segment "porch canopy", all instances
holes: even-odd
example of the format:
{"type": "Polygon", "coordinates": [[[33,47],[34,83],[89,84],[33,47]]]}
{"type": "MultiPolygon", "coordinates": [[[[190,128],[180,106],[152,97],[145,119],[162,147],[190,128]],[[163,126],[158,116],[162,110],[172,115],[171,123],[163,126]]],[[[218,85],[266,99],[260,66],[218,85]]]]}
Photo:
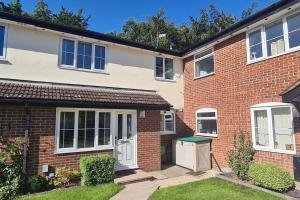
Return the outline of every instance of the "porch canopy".
{"type": "Polygon", "coordinates": [[[43,82],[38,82],[14,80],[0,79],[0,104],[11,105],[22,105],[26,104],[34,106],[72,107],[89,108],[104,108],[127,109],[169,110],[171,106],[169,103],[154,91],[147,90],[127,89],[107,87],[102,87],[78,85],[43,82]]]}
{"type": "Polygon", "coordinates": [[[298,108],[300,108],[300,80],[298,81],[293,85],[287,89],[287,90],[282,93],[281,94],[282,97],[284,102],[288,103],[292,103],[298,108]]]}

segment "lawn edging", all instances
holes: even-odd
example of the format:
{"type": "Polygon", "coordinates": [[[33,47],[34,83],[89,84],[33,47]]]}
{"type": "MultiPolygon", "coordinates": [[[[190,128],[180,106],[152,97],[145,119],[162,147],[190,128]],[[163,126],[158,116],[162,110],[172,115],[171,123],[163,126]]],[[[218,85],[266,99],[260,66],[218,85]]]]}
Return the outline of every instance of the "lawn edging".
{"type": "Polygon", "coordinates": [[[236,184],[240,185],[257,190],[265,192],[273,195],[279,197],[290,200],[297,200],[297,198],[294,198],[284,194],[269,190],[255,185],[238,180],[227,177],[223,176],[225,175],[217,174],[215,177],[228,181],[229,181],[236,184]]]}

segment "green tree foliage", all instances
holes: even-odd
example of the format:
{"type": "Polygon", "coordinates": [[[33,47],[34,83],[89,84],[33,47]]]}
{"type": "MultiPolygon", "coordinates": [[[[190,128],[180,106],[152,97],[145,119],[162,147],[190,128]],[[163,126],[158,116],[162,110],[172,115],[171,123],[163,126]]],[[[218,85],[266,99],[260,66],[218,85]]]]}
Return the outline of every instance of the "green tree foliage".
{"type": "Polygon", "coordinates": [[[36,5],[35,10],[33,12],[33,17],[37,19],[48,21],[52,21],[52,12],[49,8],[47,4],[46,4],[44,0],[39,0],[37,4],[36,5]]]}
{"type": "Polygon", "coordinates": [[[61,24],[75,27],[83,29],[86,29],[88,25],[88,22],[90,18],[90,16],[86,17],[83,14],[83,9],[80,9],[77,13],[73,13],[72,11],[67,10],[63,7],[61,7],[61,9],[59,12],[59,13],[53,15],[53,22],[61,24]]]}
{"type": "Polygon", "coordinates": [[[21,15],[23,13],[21,1],[19,0],[17,0],[8,4],[7,5],[7,11],[13,14],[16,14],[21,15]]]}

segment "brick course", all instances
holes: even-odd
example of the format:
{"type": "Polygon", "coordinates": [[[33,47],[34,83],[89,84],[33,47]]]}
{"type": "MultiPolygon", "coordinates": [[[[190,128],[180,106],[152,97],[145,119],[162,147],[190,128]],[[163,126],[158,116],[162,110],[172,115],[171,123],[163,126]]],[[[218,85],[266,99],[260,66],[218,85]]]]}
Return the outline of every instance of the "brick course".
{"type": "MultiPolygon", "coordinates": [[[[282,98],[279,94],[300,79],[300,51],[276,57],[252,64],[247,65],[246,40],[246,35],[242,33],[227,40],[215,46],[215,74],[207,77],[194,80],[194,65],[193,56],[189,57],[184,60],[184,101],[185,105],[184,114],[184,118],[186,123],[191,129],[195,130],[195,111],[201,108],[210,107],[217,109],[218,119],[218,138],[213,139],[212,146],[213,153],[218,163],[221,167],[227,167],[228,163],[226,159],[228,151],[233,148],[233,135],[242,129],[251,136],[250,108],[252,105],[269,102],[281,102],[282,98]]],[[[259,152],[256,156],[256,161],[261,162],[274,163],[290,171],[292,170],[292,156],[284,154],[264,152],[259,152]]],[[[300,146],[299,142],[300,138],[299,130],[296,134],[296,140],[298,155],[300,146]]]]}

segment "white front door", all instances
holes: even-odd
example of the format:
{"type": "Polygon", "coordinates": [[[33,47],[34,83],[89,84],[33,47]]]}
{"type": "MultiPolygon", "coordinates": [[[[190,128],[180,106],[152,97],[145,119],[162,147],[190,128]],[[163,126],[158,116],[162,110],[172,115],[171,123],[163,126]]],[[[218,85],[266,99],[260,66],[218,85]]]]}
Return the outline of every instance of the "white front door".
{"type": "Polygon", "coordinates": [[[116,131],[115,136],[116,136],[115,140],[116,144],[115,152],[116,162],[116,169],[117,171],[121,170],[132,169],[137,168],[136,157],[136,134],[137,130],[136,121],[136,111],[119,111],[117,112],[116,113],[116,131]]]}

